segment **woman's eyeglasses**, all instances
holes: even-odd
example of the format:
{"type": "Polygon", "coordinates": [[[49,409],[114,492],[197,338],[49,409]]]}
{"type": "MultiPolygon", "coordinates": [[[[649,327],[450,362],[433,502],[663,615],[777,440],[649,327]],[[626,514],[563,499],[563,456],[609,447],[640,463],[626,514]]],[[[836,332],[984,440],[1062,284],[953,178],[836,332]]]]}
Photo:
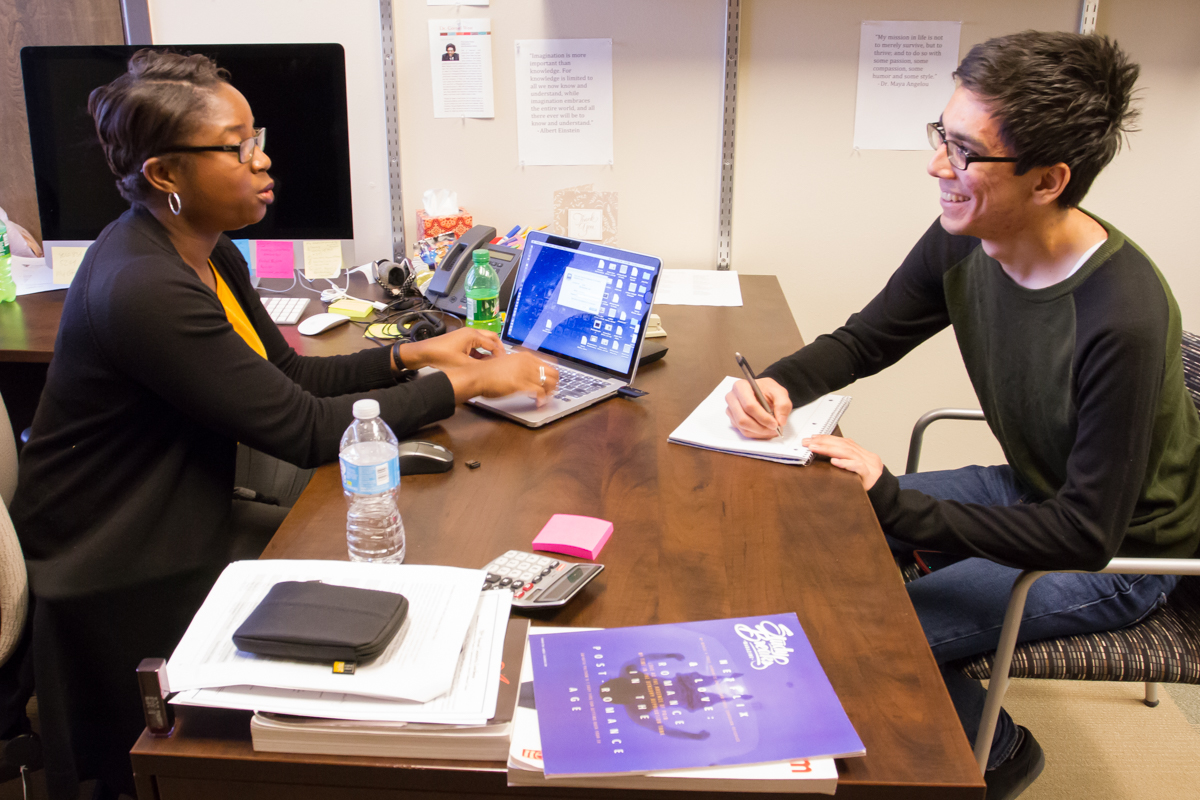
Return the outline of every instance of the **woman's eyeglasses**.
{"type": "Polygon", "coordinates": [[[189,146],[172,147],[161,152],[164,153],[207,152],[211,151],[222,152],[236,152],[240,163],[246,163],[251,160],[256,148],[265,153],[266,128],[254,128],[254,135],[242,141],[236,145],[189,146]]]}

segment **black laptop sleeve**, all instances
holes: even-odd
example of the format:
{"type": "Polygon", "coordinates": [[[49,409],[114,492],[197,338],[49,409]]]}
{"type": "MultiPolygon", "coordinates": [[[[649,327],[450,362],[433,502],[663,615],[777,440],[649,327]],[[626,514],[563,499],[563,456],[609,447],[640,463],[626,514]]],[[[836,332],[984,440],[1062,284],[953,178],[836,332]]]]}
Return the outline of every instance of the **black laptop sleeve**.
{"type": "Polygon", "coordinates": [[[314,581],[307,582],[285,581],[275,585],[233,635],[233,641],[239,650],[261,655],[320,662],[363,662],[371,660],[385,649],[405,620],[408,609],[408,599],[397,593],[333,585],[314,581]]]}

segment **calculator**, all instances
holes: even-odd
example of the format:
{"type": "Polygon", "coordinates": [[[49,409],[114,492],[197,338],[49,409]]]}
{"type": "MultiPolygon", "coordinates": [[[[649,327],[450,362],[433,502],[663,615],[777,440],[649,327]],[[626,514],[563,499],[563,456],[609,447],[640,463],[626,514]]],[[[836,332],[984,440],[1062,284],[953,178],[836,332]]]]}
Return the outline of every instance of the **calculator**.
{"type": "Polygon", "coordinates": [[[485,568],[487,573],[483,587],[483,591],[498,590],[510,591],[513,596],[513,607],[526,609],[562,607],[589,582],[604,569],[603,565],[591,563],[565,563],[553,558],[534,553],[510,550],[492,561],[485,568]]]}

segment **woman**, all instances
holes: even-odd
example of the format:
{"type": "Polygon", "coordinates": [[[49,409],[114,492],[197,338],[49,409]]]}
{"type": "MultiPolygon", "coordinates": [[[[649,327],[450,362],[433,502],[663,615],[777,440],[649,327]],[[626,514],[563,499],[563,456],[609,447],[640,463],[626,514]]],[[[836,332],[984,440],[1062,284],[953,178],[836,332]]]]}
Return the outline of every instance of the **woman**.
{"type": "Polygon", "coordinates": [[[247,101],[208,58],[141,51],[131,59],[127,74],[93,92],[88,103],[103,148],[130,210],[105,229],[86,255],[65,301],[54,357],[20,469],[20,481],[12,513],[24,549],[36,603],[34,630],[35,671],[51,798],[76,798],[79,779],[100,778],[103,792],[134,793],[128,752],[143,726],[134,672],[142,657],[169,655],[225,562],[239,522],[231,506],[237,442],[304,467],[334,460],[355,399],[378,399],[383,417],[400,435],[453,413],[456,403],[472,396],[531,392],[543,399],[558,378],[555,370],[528,354],[472,360],[475,348],[504,353],[495,334],[465,329],[426,341],[329,358],[303,358],[290,349],[249,284],[247,264],[224,233],[258,222],[274,199],[269,160],[247,101]],[[428,378],[399,382],[426,364],[442,370],[428,378]]]}

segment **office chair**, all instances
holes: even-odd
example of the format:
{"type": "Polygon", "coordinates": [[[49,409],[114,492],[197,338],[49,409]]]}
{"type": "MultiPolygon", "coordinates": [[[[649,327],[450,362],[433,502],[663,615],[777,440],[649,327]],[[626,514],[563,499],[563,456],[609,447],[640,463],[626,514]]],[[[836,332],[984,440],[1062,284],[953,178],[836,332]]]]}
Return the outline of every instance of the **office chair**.
{"type": "MultiPolygon", "coordinates": [[[[7,510],[15,492],[17,473],[17,452],[11,424],[2,398],[0,398],[0,498],[3,502],[0,506],[0,668],[6,668],[0,686],[6,706],[24,706],[31,689],[20,675],[23,668],[19,660],[9,661],[16,655],[18,659],[27,655],[27,646],[24,652],[17,651],[28,629],[26,624],[29,607],[28,583],[23,553],[7,510]]],[[[26,728],[25,732],[6,741],[0,749],[0,779],[7,779],[41,767],[41,747],[39,738],[26,728]]],[[[0,723],[0,730],[9,725],[10,719],[0,723]]]]}
{"type": "Polygon", "coordinates": [[[239,443],[237,447],[233,501],[234,539],[230,542],[229,561],[258,558],[309,481],[315,470],[300,468],[239,443]]]}
{"type": "Polygon", "coordinates": [[[26,570],[20,545],[7,511],[7,506],[11,504],[17,483],[17,453],[14,436],[6,408],[0,397],[0,498],[3,502],[3,507],[0,511],[0,666],[5,663],[17,646],[24,627],[28,605],[28,588],[26,570]]]}
{"type": "MultiPolygon", "coordinates": [[[[991,680],[974,747],[977,764],[984,771],[1005,692],[1012,678],[1029,678],[1145,682],[1145,705],[1156,707],[1158,682],[1200,684],[1200,559],[1114,558],[1098,572],[1120,574],[1163,574],[1184,576],[1163,606],[1140,622],[1119,630],[1015,644],[1029,587],[1049,571],[1023,570],[1014,583],[996,652],[950,664],[972,679],[991,680]]],[[[943,419],[984,420],[982,411],[966,409],[937,409],[922,416],[913,428],[905,474],[917,471],[924,431],[932,422],[943,419]]],[[[1200,337],[1184,331],[1182,347],[1185,384],[1200,409],[1200,337]]],[[[919,565],[912,563],[901,566],[906,582],[920,575],[919,565]]]]}

